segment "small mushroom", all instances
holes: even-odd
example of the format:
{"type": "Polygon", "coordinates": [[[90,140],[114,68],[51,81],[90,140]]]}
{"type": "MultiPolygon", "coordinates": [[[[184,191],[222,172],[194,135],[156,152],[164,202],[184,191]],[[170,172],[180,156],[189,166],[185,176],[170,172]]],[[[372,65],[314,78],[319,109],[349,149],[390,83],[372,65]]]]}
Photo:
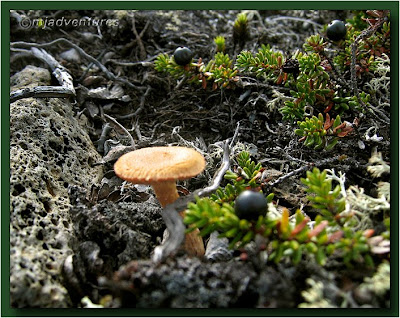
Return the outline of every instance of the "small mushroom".
{"type": "MultiPolygon", "coordinates": [[[[151,185],[162,207],[172,203],[179,197],[176,187],[176,180],[183,180],[188,179],[197,175],[203,171],[205,167],[205,159],[201,154],[191,148],[181,147],[148,147],[126,153],[119,158],[114,166],[114,170],[117,176],[127,181],[137,184],[146,184],[151,185]]],[[[198,256],[203,256],[205,251],[202,238],[198,234],[200,230],[196,230],[185,235],[184,248],[188,254],[198,256]]],[[[184,212],[180,212],[183,217],[184,212]]]]}

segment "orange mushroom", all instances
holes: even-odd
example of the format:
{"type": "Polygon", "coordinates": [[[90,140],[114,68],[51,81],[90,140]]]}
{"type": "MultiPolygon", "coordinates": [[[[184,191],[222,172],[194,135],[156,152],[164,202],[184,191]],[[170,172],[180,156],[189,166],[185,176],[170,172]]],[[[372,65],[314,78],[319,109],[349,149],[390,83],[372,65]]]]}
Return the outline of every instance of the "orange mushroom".
{"type": "MultiPolygon", "coordinates": [[[[146,184],[151,185],[162,207],[172,203],[179,197],[176,187],[176,180],[181,180],[188,179],[197,175],[203,171],[205,167],[205,159],[201,154],[191,148],[181,147],[151,147],[144,148],[127,153],[121,156],[114,165],[114,170],[117,176],[124,180],[137,184],[146,184]]],[[[203,239],[198,235],[199,231],[198,229],[185,235],[184,248],[188,254],[192,255],[201,256],[205,254],[203,239]]],[[[183,218],[184,211],[180,214],[183,218]]]]}

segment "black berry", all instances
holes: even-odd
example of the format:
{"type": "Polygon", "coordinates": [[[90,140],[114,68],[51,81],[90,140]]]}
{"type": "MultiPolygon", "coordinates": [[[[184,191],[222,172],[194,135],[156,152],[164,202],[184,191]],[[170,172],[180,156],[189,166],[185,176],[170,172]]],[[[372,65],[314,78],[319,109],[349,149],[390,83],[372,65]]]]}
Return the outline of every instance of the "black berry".
{"type": "Polygon", "coordinates": [[[235,212],[238,217],[242,219],[253,220],[257,220],[259,216],[265,214],[267,209],[267,201],[265,197],[262,193],[249,190],[245,190],[236,198],[235,203],[235,212]]]}
{"type": "Polygon", "coordinates": [[[327,36],[330,40],[334,41],[338,41],[344,38],[346,34],[347,30],[344,22],[339,20],[333,20],[328,26],[326,32],[327,32],[327,36]]]}
{"type": "Polygon", "coordinates": [[[173,56],[175,61],[178,65],[183,65],[181,66],[187,65],[191,61],[193,57],[193,53],[192,52],[189,48],[185,47],[180,47],[176,49],[173,56]]]}
{"type": "Polygon", "coordinates": [[[282,66],[282,68],[283,72],[288,73],[292,73],[294,74],[299,73],[299,64],[298,60],[294,59],[289,59],[285,61],[285,62],[282,66]]]}

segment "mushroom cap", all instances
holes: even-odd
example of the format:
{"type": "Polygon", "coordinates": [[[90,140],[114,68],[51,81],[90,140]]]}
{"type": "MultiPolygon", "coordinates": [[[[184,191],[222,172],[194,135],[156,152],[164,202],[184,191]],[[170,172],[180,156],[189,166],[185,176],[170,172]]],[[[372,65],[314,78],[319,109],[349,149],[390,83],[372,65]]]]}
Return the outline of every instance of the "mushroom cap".
{"type": "Polygon", "coordinates": [[[205,159],[201,154],[193,149],[184,147],[148,147],[133,151],[125,154],[120,157],[114,165],[114,170],[117,176],[125,180],[133,183],[150,184],[163,181],[182,180],[196,176],[204,170],[205,166],[205,159]]]}

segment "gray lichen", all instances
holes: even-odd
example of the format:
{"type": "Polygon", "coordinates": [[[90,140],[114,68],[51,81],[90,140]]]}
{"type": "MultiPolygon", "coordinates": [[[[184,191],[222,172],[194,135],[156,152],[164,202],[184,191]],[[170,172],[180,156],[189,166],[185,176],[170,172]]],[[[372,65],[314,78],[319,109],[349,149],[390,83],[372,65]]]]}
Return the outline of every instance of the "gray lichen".
{"type": "Polygon", "coordinates": [[[380,177],[382,174],[386,173],[390,173],[390,166],[385,162],[384,161],[382,157],[382,153],[378,152],[375,148],[375,150],[372,154],[370,159],[369,160],[369,165],[367,168],[368,172],[370,172],[373,177],[380,177]]]}
{"type": "Polygon", "coordinates": [[[305,300],[306,301],[298,305],[299,308],[337,308],[337,306],[333,304],[327,299],[325,298],[324,293],[324,285],[322,281],[316,281],[309,277],[306,281],[310,288],[301,292],[302,295],[305,300]]]}
{"type": "Polygon", "coordinates": [[[384,296],[390,289],[390,263],[385,261],[381,263],[378,267],[376,273],[372,277],[368,277],[364,278],[364,281],[358,288],[362,293],[371,292],[378,296],[384,296]]]}

